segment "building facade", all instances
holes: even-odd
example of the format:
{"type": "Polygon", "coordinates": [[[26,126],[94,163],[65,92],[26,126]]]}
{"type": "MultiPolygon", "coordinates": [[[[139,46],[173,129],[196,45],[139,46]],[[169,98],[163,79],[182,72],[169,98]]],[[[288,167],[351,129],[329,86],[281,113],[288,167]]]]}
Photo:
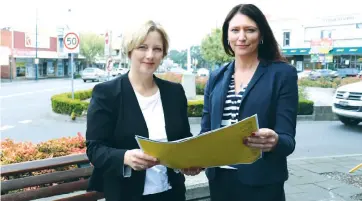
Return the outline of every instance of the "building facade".
{"type": "Polygon", "coordinates": [[[356,14],[354,15],[336,16],[313,19],[271,19],[270,24],[278,42],[282,49],[283,54],[286,56],[290,63],[294,65],[300,71],[304,70],[321,69],[325,68],[335,70],[339,70],[344,69],[353,74],[362,69],[362,14],[356,14]]]}
{"type": "MultiPolygon", "coordinates": [[[[6,48],[10,49],[7,64],[1,64],[1,78],[10,79],[25,79],[48,78],[67,77],[71,76],[71,71],[70,71],[68,55],[63,53],[62,49],[63,45],[62,40],[55,34],[48,34],[45,32],[38,33],[37,38],[35,32],[28,32],[13,30],[1,30],[1,44],[2,49],[6,48]],[[36,67],[36,60],[38,64],[36,67]]],[[[80,60],[76,58],[74,61],[75,66],[80,66],[80,60]]]]}

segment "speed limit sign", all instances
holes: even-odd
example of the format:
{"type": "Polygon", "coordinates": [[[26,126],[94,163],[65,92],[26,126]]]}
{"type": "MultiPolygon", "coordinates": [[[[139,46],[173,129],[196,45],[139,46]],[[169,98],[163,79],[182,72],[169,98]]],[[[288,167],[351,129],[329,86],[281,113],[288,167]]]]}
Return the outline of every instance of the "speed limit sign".
{"type": "Polygon", "coordinates": [[[63,39],[64,48],[64,52],[69,53],[79,53],[79,45],[80,41],[79,36],[76,32],[68,31],[69,32],[65,32],[63,39]]]}

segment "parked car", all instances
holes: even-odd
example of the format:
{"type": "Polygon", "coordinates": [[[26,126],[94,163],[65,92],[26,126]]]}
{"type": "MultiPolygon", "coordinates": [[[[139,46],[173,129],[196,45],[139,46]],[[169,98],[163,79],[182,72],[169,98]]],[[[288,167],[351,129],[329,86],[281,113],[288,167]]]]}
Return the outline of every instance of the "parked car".
{"type": "Polygon", "coordinates": [[[298,79],[306,78],[310,76],[308,75],[312,72],[310,71],[302,71],[298,72],[298,79]]]}
{"type": "Polygon", "coordinates": [[[357,78],[362,78],[362,70],[357,74],[357,78]]]}
{"type": "Polygon", "coordinates": [[[335,71],[328,69],[316,69],[318,70],[314,70],[309,73],[308,77],[313,80],[315,80],[319,78],[330,78],[345,77],[341,75],[336,71],[335,71]]]}
{"type": "Polygon", "coordinates": [[[197,70],[197,75],[201,77],[201,76],[206,77],[210,76],[209,75],[209,70],[205,68],[201,68],[197,70]]]}
{"type": "Polygon", "coordinates": [[[345,124],[346,125],[358,125],[361,121],[362,123],[362,81],[360,82],[354,83],[342,86],[338,88],[337,89],[335,93],[332,108],[333,113],[334,113],[338,116],[339,120],[345,124]]]}
{"type": "Polygon", "coordinates": [[[126,73],[127,73],[128,69],[124,68],[113,68],[111,72],[111,74],[113,77],[122,75],[126,73]]]}
{"type": "Polygon", "coordinates": [[[102,81],[106,80],[107,76],[107,73],[105,71],[98,68],[93,67],[89,67],[84,69],[81,76],[84,82],[91,80],[92,82],[97,81],[102,81]]]}

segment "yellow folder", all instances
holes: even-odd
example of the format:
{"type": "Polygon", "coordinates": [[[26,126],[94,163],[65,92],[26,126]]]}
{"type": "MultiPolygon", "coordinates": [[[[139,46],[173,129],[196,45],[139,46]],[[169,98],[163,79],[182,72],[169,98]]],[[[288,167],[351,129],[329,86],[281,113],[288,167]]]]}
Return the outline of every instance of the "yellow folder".
{"type": "Polygon", "coordinates": [[[244,119],[235,124],[195,136],[176,141],[164,142],[153,140],[140,136],[136,136],[136,139],[143,152],[159,159],[161,164],[174,169],[180,169],[194,167],[201,167],[205,168],[210,167],[214,167],[226,165],[247,164],[253,163],[261,157],[261,150],[248,147],[243,144],[243,139],[259,129],[257,114],[244,119]]]}

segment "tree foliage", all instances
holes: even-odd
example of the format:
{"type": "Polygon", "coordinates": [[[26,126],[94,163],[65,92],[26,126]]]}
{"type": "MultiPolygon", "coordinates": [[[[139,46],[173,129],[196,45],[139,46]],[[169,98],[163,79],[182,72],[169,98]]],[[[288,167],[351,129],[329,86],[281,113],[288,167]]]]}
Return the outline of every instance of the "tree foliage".
{"type": "MultiPolygon", "coordinates": [[[[208,64],[208,62],[204,60],[204,59],[201,54],[201,50],[200,46],[191,46],[190,51],[192,61],[193,60],[197,60],[197,63],[193,63],[191,64],[197,68],[199,68],[206,67],[208,64]]],[[[182,66],[186,66],[187,64],[187,49],[185,49],[180,51],[176,50],[171,50],[168,55],[168,59],[169,58],[174,61],[173,62],[178,64],[182,66]]]]}
{"type": "Polygon", "coordinates": [[[207,61],[215,64],[220,65],[226,62],[232,61],[232,57],[228,56],[224,51],[222,44],[222,33],[221,29],[217,28],[218,29],[215,29],[202,40],[201,47],[201,54],[203,58],[207,61]]]}
{"type": "Polygon", "coordinates": [[[89,64],[95,62],[96,55],[97,56],[102,56],[104,53],[104,37],[94,33],[81,33],[80,36],[80,54],[84,56],[86,58],[86,62],[89,64]]]}

